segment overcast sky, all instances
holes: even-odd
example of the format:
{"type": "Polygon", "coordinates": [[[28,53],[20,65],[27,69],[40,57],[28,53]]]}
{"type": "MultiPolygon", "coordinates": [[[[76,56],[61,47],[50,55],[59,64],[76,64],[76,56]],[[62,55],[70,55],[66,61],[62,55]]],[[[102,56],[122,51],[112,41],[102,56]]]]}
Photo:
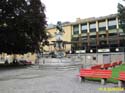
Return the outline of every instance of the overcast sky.
{"type": "Polygon", "coordinates": [[[45,11],[47,18],[48,24],[52,23],[55,24],[58,22],[56,21],[61,21],[63,22],[68,21],[73,22],[77,19],[75,18],[80,18],[82,19],[92,17],[96,17],[103,16],[111,14],[117,13],[117,6],[118,2],[120,2],[123,0],[40,0],[45,4],[46,8],[46,11],[45,11]]]}

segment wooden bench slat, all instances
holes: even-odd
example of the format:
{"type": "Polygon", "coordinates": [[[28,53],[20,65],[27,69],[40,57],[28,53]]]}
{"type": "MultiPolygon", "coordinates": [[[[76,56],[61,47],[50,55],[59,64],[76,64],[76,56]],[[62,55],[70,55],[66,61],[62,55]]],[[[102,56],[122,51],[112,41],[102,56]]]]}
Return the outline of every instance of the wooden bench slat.
{"type": "Polygon", "coordinates": [[[100,69],[101,67],[101,65],[94,65],[96,66],[92,66],[91,69],[100,69]]]}
{"type": "Polygon", "coordinates": [[[114,66],[122,64],[122,61],[118,61],[118,62],[109,63],[101,65],[96,65],[91,67],[91,69],[106,69],[110,67],[116,67],[114,66]]]}
{"type": "Polygon", "coordinates": [[[91,70],[81,69],[80,72],[80,76],[83,77],[97,78],[110,78],[111,76],[112,71],[110,70],[91,70]]]}
{"type": "Polygon", "coordinates": [[[115,79],[120,80],[121,80],[125,81],[125,72],[120,72],[119,75],[119,77],[115,79]]]}

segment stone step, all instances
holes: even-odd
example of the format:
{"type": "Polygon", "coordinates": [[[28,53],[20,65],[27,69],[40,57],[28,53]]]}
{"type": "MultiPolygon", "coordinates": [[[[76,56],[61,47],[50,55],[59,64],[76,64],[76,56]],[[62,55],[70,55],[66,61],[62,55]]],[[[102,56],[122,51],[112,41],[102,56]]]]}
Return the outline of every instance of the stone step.
{"type": "Polygon", "coordinates": [[[71,65],[63,66],[59,66],[55,65],[57,66],[53,65],[55,66],[49,65],[44,66],[46,65],[39,65],[39,67],[38,65],[39,69],[69,69],[67,70],[72,69],[78,69],[82,66],[80,65],[71,65]]]}

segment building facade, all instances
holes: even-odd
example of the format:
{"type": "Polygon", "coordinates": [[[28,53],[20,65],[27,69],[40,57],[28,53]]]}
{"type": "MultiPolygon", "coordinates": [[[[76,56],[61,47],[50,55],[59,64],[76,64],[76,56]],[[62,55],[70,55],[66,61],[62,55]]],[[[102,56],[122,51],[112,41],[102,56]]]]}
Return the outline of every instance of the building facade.
{"type": "MultiPolygon", "coordinates": [[[[66,44],[64,46],[64,50],[67,51],[71,50],[71,44],[68,44],[68,42],[71,42],[71,36],[72,38],[71,34],[72,36],[71,31],[72,33],[72,27],[70,23],[65,23],[64,25],[63,23],[63,28],[65,32],[62,38],[63,38],[63,40],[66,44]]],[[[47,28],[47,32],[50,34],[50,38],[48,39],[49,43],[49,46],[45,46],[44,49],[46,51],[51,52],[55,51],[55,46],[54,42],[56,41],[55,33],[58,32],[55,30],[57,30],[55,25],[53,25],[47,28]]]]}
{"type": "MultiPolygon", "coordinates": [[[[72,50],[70,51],[77,53],[81,51],[83,53],[89,53],[94,52],[92,53],[99,52],[110,52],[123,51],[123,49],[125,46],[124,42],[125,38],[124,35],[125,35],[122,29],[120,29],[119,24],[119,20],[117,14],[114,14],[106,16],[95,18],[95,17],[84,19],[77,18],[76,22],[64,23],[63,27],[65,32],[63,39],[65,42],[66,40],[65,46],[65,50],[68,51],[72,50]]],[[[49,39],[50,45],[49,47],[48,45],[48,50],[46,47],[47,51],[54,51],[54,47],[52,41],[55,41],[54,33],[56,32],[56,28],[54,26],[50,28],[48,26],[47,30],[51,35],[52,33],[52,38],[49,39]]]]}

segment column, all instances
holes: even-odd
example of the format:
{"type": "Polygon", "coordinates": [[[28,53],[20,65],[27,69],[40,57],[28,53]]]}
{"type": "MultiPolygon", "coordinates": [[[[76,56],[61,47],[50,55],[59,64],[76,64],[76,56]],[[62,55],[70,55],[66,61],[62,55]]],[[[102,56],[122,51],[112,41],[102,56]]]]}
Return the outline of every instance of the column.
{"type": "Polygon", "coordinates": [[[81,24],[79,22],[79,34],[81,34],[81,24]]]}
{"type": "Polygon", "coordinates": [[[106,21],[106,36],[107,42],[106,40],[108,46],[109,44],[109,36],[108,23],[108,19],[104,20],[106,21]]]}
{"type": "Polygon", "coordinates": [[[99,25],[97,20],[96,22],[96,32],[100,31],[99,30],[99,25]]]}
{"type": "Polygon", "coordinates": [[[105,19],[106,23],[106,30],[108,30],[108,19],[105,19]]]}
{"type": "Polygon", "coordinates": [[[116,26],[117,34],[117,38],[118,48],[120,43],[119,34],[119,21],[117,16],[116,18],[116,26]]]}
{"type": "Polygon", "coordinates": [[[116,28],[119,29],[119,20],[117,16],[116,19],[116,28]]]}
{"type": "Polygon", "coordinates": [[[99,44],[99,25],[97,20],[96,22],[96,46],[100,45],[99,44]]]}
{"type": "Polygon", "coordinates": [[[73,36],[73,25],[71,25],[71,33],[73,36]]]}
{"type": "Polygon", "coordinates": [[[89,22],[87,22],[87,42],[89,47],[90,45],[90,37],[89,32],[90,34],[90,29],[89,22]]]}
{"type": "Polygon", "coordinates": [[[87,22],[87,30],[88,34],[90,31],[89,27],[90,28],[89,26],[89,22],[87,22]]]}

